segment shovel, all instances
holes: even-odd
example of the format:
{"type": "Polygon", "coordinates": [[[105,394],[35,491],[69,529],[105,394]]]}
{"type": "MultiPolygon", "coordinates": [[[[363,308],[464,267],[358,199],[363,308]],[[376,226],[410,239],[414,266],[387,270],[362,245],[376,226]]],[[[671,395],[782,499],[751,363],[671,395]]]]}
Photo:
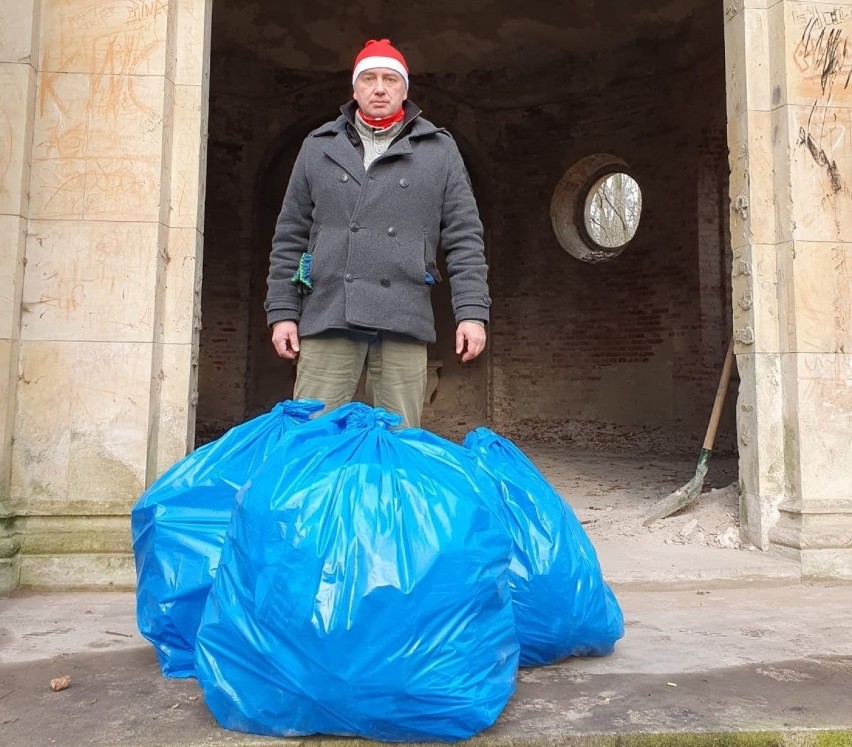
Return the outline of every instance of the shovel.
{"type": "Polygon", "coordinates": [[[704,479],[708,470],[708,462],[712,453],[713,446],[730,379],[733,362],[733,340],[731,340],[728,347],[711,415],[698,461],[695,474],[690,481],[651,508],[643,521],[643,525],[647,526],[656,521],[675,513],[695,500],[701,493],[704,479]]]}

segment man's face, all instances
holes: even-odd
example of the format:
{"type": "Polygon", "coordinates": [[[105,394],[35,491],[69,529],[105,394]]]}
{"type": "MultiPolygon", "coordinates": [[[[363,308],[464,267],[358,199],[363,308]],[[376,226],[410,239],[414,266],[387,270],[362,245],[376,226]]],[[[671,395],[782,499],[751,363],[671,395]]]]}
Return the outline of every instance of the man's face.
{"type": "Polygon", "coordinates": [[[407,89],[404,80],[400,74],[387,68],[371,68],[361,73],[355,81],[353,95],[362,113],[368,117],[377,119],[391,116],[397,113],[407,98],[407,89]]]}

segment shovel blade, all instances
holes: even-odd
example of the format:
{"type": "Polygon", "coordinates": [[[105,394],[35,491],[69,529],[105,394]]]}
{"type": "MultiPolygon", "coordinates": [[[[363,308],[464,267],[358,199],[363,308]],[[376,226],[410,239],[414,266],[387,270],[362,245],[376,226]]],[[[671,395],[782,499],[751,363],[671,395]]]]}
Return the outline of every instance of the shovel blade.
{"type": "Polygon", "coordinates": [[[699,461],[695,474],[689,482],[656,504],[646,515],[642,525],[647,526],[680,510],[692,502],[701,495],[704,479],[708,470],[706,461],[699,461]]]}

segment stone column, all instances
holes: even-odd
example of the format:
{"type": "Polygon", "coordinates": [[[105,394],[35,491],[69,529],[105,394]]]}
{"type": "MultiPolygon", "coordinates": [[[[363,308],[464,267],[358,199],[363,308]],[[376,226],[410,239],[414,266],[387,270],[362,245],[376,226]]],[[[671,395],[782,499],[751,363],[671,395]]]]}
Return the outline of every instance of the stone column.
{"type": "Polygon", "coordinates": [[[729,0],[725,5],[733,271],[734,336],[741,379],[738,413],[743,530],[753,544],[775,549],[800,561],[804,576],[852,578],[852,290],[852,150],[851,82],[852,68],[852,2],[798,2],[763,0],[729,0]]]}
{"type": "Polygon", "coordinates": [[[37,46],[34,31],[38,26],[37,12],[40,2],[11,2],[2,10],[0,28],[0,595],[17,585],[18,572],[17,557],[21,542],[21,523],[10,496],[11,462],[20,340],[20,312],[24,262],[30,155],[32,140],[32,116],[35,102],[37,46]]]}
{"type": "Polygon", "coordinates": [[[20,584],[41,587],[130,586],[134,580],[129,534],[128,511],[149,482],[185,453],[193,441],[205,158],[211,0],[128,0],[78,4],[57,0],[42,0],[33,126],[16,385],[13,389],[14,425],[9,512],[25,518],[20,563],[20,584]]]}

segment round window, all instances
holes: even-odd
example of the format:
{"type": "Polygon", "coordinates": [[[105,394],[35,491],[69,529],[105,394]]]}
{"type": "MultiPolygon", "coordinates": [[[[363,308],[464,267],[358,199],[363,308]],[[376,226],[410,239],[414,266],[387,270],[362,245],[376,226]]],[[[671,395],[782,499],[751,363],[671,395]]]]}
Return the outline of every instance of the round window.
{"type": "Polygon", "coordinates": [[[551,202],[551,219],[554,232],[561,246],[571,255],[584,261],[598,263],[616,258],[636,235],[643,207],[641,189],[624,161],[610,154],[600,153],[583,158],[568,169],[555,189],[551,202]]]}
{"type": "Polygon", "coordinates": [[[634,236],[638,227],[642,209],[642,195],[638,184],[629,174],[622,172],[615,172],[599,178],[590,188],[586,197],[583,215],[585,231],[592,242],[599,247],[610,249],[624,247],[634,236]]]}

